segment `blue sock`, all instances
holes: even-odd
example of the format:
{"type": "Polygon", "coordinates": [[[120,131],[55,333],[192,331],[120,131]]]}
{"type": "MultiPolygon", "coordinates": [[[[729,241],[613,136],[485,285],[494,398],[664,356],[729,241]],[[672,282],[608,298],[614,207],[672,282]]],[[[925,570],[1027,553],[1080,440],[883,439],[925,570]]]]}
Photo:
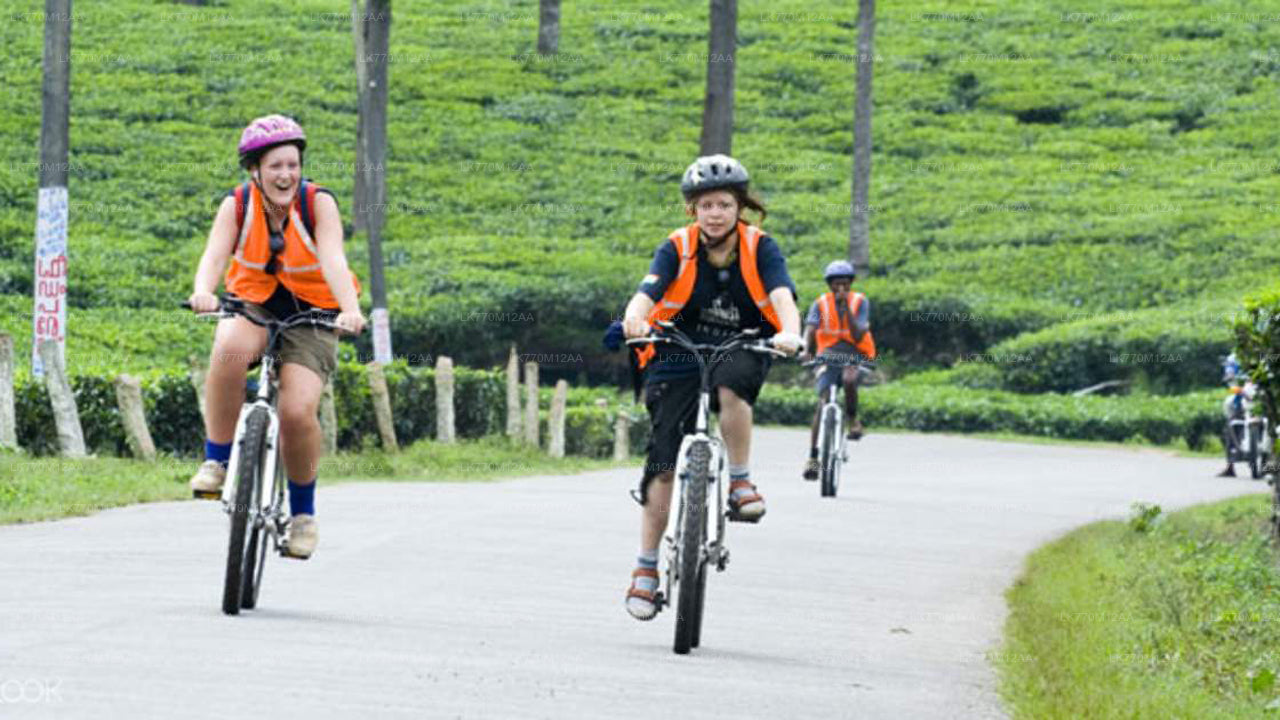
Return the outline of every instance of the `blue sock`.
{"type": "Polygon", "coordinates": [[[307,485],[300,485],[289,479],[288,484],[290,511],[291,515],[310,514],[315,515],[314,502],[316,480],[307,485]]]}
{"type": "MultiPolygon", "coordinates": [[[[637,559],[637,568],[651,569],[656,571],[658,566],[658,550],[655,548],[650,550],[642,551],[637,559]]],[[[633,580],[634,586],[638,589],[650,592],[656,591],[658,587],[658,579],[643,577],[638,577],[633,580]]]]}
{"type": "MultiPolygon", "coordinates": [[[[750,477],[749,466],[740,466],[730,465],[729,469],[731,484],[731,488],[735,483],[744,482],[749,482],[750,477]]],[[[741,486],[736,489],[731,491],[730,498],[736,502],[745,496],[753,492],[751,487],[741,486]]]]}
{"type": "Polygon", "coordinates": [[[205,448],[205,459],[217,461],[222,464],[224,468],[228,465],[232,447],[232,443],[215,443],[206,439],[205,448]]]}

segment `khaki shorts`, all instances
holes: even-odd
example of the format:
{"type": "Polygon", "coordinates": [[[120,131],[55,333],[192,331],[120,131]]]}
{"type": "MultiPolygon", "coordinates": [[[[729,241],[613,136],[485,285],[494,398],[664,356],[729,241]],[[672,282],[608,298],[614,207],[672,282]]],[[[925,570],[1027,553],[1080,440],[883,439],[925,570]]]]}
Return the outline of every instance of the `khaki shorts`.
{"type": "MultiPolygon", "coordinates": [[[[338,341],[336,332],[330,329],[313,326],[300,326],[283,331],[279,361],[281,365],[291,363],[301,365],[313,371],[323,380],[327,382],[337,363],[337,349],[338,341]]],[[[274,319],[273,315],[262,305],[245,301],[250,311],[257,318],[264,320],[274,319]]]]}

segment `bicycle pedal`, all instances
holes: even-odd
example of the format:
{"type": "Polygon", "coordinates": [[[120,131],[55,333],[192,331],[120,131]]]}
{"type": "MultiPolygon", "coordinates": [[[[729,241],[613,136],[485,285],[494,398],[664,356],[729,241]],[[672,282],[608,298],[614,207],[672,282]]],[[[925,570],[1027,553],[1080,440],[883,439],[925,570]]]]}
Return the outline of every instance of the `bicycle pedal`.
{"type": "Polygon", "coordinates": [[[282,543],[279,547],[278,551],[281,557],[303,561],[309,560],[311,556],[309,555],[306,556],[296,555],[290,552],[287,543],[282,543]]]}
{"type": "Polygon", "coordinates": [[[193,490],[192,495],[194,499],[207,500],[221,500],[222,495],[221,491],[203,491],[193,490]]]}
{"type": "Polygon", "coordinates": [[[726,511],[727,519],[733,522],[737,522],[753,524],[757,524],[761,520],[765,513],[761,513],[755,516],[745,516],[735,511],[726,511]]]}

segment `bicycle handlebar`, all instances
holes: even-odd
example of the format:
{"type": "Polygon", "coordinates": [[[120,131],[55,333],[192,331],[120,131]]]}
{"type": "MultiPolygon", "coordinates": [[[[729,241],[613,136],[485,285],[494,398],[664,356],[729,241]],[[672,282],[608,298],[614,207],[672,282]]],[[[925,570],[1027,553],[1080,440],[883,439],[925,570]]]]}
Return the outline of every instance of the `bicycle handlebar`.
{"type": "MultiPolygon", "coordinates": [[[[206,317],[216,317],[223,319],[237,316],[242,317],[258,326],[269,329],[273,327],[280,331],[303,325],[313,325],[345,333],[350,332],[332,322],[341,314],[337,311],[312,308],[283,321],[274,319],[264,320],[253,317],[246,312],[247,302],[238,298],[219,296],[219,310],[212,312],[196,312],[197,316],[206,317]]],[[[192,309],[190,301],[184,301],[179,305],[186,309],[192,309]]]]}
{"type": "Polygon", "coordinates": [[[663,343],[675,345],[689,351],[700,358],[705,354],[725,354],[739,348],[783,358],[790,357],[787,353],[780,351],[765,339],[755,339],[759,330],[746,331],[734,336],[719,344],[695,343],[671,323],[666,321],[660,321],[659,325],[662,332],[644,337],[627,339],[626,344],[630,346],[663,343]]]}
{"type": "Polygon", "coordinates": [[[875,369],[877,366],[875,362],[860,356],[835,356],[824,359],[820,358],[816,358],[802,363],[802,367],[807,368],[819,366],[834,366],[841,367],[854,366],[865,367],[869,369],[875,369]]]}

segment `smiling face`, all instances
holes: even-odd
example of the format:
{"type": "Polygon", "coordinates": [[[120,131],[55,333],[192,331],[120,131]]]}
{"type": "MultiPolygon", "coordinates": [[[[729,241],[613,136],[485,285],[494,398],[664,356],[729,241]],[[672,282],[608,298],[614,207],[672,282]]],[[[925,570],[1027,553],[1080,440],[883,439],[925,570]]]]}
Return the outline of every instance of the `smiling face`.
{"type": "Polygon", "coordinates": [[[298,146],[291,144],[285,144],[270,149],[262,155],[256,167],[257,178],[269,201],[278,206],[286,206],[292,202],[300,182],[301,166],[301,158],[298,146]]]}
{"type": "Polygon", "coordinates": [[[700,231],[709,238],[721,239],[735,229],[739,216],[740,206],[734,194],[727,190],[708,191],[694,199],[692,207],[700,231]]]}

